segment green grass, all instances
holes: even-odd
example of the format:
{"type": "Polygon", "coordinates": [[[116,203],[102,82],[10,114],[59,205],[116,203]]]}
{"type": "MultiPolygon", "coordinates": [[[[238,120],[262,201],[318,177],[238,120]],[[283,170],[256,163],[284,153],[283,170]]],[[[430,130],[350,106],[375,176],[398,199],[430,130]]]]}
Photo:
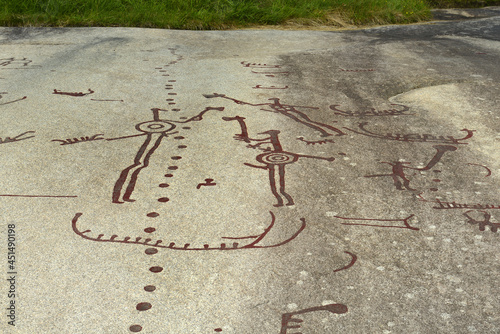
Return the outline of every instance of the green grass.
{"type": "Polygon", "coordinates": [[[222,29],[243,27],[255,25],[299,24],[304,25],[341,25],[345,24],[361,25],[416,22],[430,18],[430,7],[428,1],[441,2],[460,2],[465,0],[446,1],[442,0],[0,0],[0,26],[112,26],[184,29],[222,29]]]}

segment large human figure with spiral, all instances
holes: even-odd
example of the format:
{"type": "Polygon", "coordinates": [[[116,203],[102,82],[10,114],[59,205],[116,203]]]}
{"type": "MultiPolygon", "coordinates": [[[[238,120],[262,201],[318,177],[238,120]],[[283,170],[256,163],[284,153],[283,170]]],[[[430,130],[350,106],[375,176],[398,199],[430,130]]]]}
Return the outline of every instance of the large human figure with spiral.
{"type": "Polygon", "coordinates": [[[295,162],[300,158],[310,158],[331,161],[336,159],[332,157],[327,158],[315,156],[305,155],[288,152],[283,150],[279,138],[280,130],[269,130],[258,134],[269,135],[262,139],[249,138],[248,132],[244,117],[237,116],[235,117],[222,117],[226,121],[238,121],[241,129],[241,134],[234,135],[236,140],[247,142],[249,148],[259,149],[265,152],[256,156],[256,160],[264,165],[255,165],[248,163],[243,163],[248,166],[268,170],[269,174],[269,179],[271,191],[277,200],[277,204],[274,204],[275,207],[280,207],[284,205],[283,197],[287,201],[286,206],[294,205],[294,201],[291,195],[288,194],[285,189],[285,166],[295,162]],[[264,149],[262,145],[268,145],[264,149]],[[277,185],[279,183],[279,192],[277,185]],[[257,144],[251,144],[255,142],[257,144]]]}
{"type": "Polygon", "coordinates": [[[153,113],[153,120],[144,122],[137,124],[135,128],[142,133],[138,134],[109,139],[106,140],[115,140],[141,136],[146,136],[146,139],[139,149],[131,165],[122,170],[119,177],[114,186],[112,196],[112,203],[134,202],[135,200],[130,198],[133,192],[140,172],[149,165],[149,160],[153,154],[160,145],[163,139],[173,134],[179,133],[173,131],[177,125],[173,123],[183,124],[195,121],[201,121],[205,113],[211,110],[223,111],[224,107],[206,107],[204,110],[195,116],[183,121],[173,120],[164,120],[160,118],[159,111],[166,111],[163,109],[155,108],[151,109],[153,113]]]}

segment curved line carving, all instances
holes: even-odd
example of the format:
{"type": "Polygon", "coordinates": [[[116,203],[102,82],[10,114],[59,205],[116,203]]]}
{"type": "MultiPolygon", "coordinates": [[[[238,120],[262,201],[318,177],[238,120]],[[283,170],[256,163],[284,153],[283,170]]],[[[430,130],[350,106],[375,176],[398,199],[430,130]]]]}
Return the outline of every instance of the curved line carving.
{"type": "Polygon", "coordinates": [[[346,270],[353,266],[357,260],[357,256],[354,254],[350,252],[346,251],[343,252],[351,256],[351,260],[349,264],[341,268],[335,270],[332,272],[338,272],[344,270],[346,270]]]}
{"type": "Polygon", "coordinates": [[[487,175],[484,176],[487,177],[488,177],[492,175],[492,170],[487,167],[483,165],[479,164],[471,163],[467,163],[467,165],[476,166],[482,167],[487,170],[487,175]]]}

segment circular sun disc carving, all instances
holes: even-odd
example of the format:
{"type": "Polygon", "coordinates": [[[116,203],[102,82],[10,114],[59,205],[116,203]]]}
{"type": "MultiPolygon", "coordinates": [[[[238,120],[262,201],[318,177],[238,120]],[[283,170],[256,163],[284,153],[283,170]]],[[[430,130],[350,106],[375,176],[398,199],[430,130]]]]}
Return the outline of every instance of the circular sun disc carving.
{"type": "Polygon", "coordinates": [[[136,125],[136,129],[143,132],[148,133],[158,133],[167,132],[172,130],[176,127],[174,124],[164,121],[147,121],[149,122],[144,122],[136,125]]]}
{"type": "Polygon", "coordinates": [[[261,162],[266,164],[281,165],[292,163],[298,160],[298,156],[294,154],[286,152],[272,152],[270,153],[265,153],[258,156],[256,157],[257,161],[261,162]]]}

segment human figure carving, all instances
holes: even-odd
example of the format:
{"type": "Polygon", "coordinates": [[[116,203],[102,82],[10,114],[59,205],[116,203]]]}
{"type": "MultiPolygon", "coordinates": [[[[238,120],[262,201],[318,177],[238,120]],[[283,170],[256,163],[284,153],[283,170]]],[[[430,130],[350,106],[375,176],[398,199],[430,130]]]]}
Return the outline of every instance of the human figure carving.
{"type": "Polygon", "coordinates": [[[404,190],[417,191],[416,189],[410,187],[410,181],[405,173],[405,169],[420,171],[424,171],[429,170],[435,166],[440,160],[444,154],[448,151],[454,151],[457,149],[455,146],[447,145],[436,145],[432,146],[438,151],[424,168],[420,168],[405,166],[411,162],[402,162],[398,161],[394,162],[380,162],[392,166],[392,174],[387,174],[367,175],[364,177],[379,177],[388,176],[392,177],[395,185],[396,189],[400,190],[404,190]]]}
{"type": "Polygon", "coordinates": [[[279,98],[270,98],[271,103],[266,103],[254,104],[238,100],[222,94],[215,93],[211,95],[204,94],[205,98],[218,98],[218,97],[230,100],[240,105],[261,106],[266,106],[271,109],[260,109],[262,110],[283,115],[295,121],[313,129],[316,131],[320,132],[322,137],[332,136],[332,131],[336,133],[338,137],[346,134],[338,129],[330,125],[311,120],[308,115],[298,110],[297,108],[319,109],[315,107],[299,106],[283,104],[281,103],[279,98]]]}
{"type": "Polygon", "coordinates": [[[159,111],[164,109],[153,108],[153,121],[144,122],[136,125],[137,130],[143,132],[142,134],[109,139],[107,140],[115,140],[145,135],[146,139],[139,149],[134,159],[134,163],[123,170],[115,184],[112,195],[112,203],[134,202],[131,196],[135,188],[138,176],[142,169],[146,168],[149,164],[150,158],[161,143],[163,139],[178,132],[173,130],[177,127],[174,123],[186,123],[194,121],[201,121],[205,113],[211,110],[223,111],[223,107],[214,108],[209,106],[203,111],[193,117],[184,121],[164,120],[160,119],[159,115],[159,111]],[[125,191],[122,190],[125,186],[125,191]]]}
{"type": "Polygon", "coordinates": [[[241,134],[235,135],[235,139],[249,143],[248,148],[256,148],[267,152],[260,154],[255,159],[264,165],[255,165],[248,163],[243,163],[250,167],[268,170],[271,190],[277,201],[276,207],[280,207],[284,205],[284,197],[287,201],[286,206],[294,205],[294,201],[291,195],[288,194],[285,189],[285,166],[295,162],[300,158],[308,158],[331,161],[336,159],[332,157],[328,158],[322,157],[298,154],[284,151],[279,139],[280,130],[270,130],[260,133],[262,135],[267,135],[267,137],[260,139],[250,138],[248,135],[248,130],[243,117],[238,116],[234,117],[222,117],[226,121],[238,121],[241,129],[241,134]],[[263,145],[269,145],[265,148],[262,148],[263,145]],[[250,144],[253,142],[258,142],[255,144],[250,144]],[[279,183],[279,192],[277,185],[279,183]]]}

